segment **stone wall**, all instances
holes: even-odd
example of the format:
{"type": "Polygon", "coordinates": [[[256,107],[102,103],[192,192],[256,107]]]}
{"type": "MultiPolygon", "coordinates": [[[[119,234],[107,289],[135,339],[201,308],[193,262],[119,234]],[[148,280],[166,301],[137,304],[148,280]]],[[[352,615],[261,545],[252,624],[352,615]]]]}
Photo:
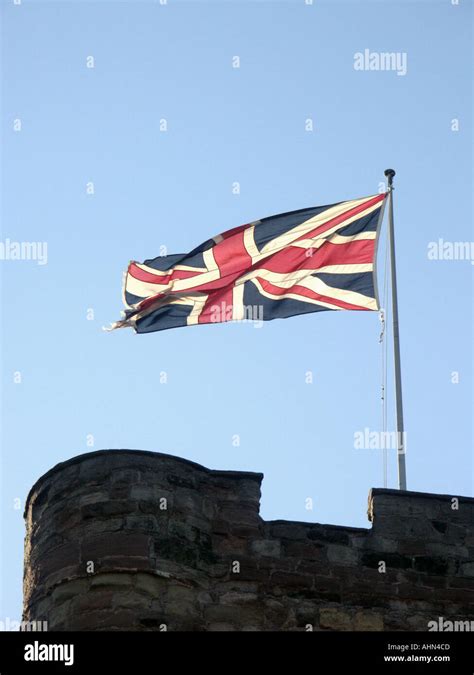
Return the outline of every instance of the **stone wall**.
{"type": "Polygon", "coordinates": [[[182,630],[205,631],[228,630],[427,630],[429,620],[445,619],[474,620],[474,498],[379,489],[372,490],[369,496],[370,529],[285,521],[263,521],[258,514],[262,474],[211,470],[178,457],[142,451],[112,450],[84,454],[54,467],[34,484],[27,499],[24,586],[24,621],[48,621],[49,630],[182,630]]]}

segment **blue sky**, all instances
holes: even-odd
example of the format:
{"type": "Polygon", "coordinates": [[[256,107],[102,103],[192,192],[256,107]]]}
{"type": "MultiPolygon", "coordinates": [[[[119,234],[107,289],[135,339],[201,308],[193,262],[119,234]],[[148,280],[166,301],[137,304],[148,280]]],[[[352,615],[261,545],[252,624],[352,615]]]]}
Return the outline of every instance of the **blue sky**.
{"type": "MultiPolygon", "coordinates": [[[[379,317],[375,312],[326,312],[266,323],[260,330],[249,324],[210,325],[139,336],[128,330],[105,333],[101,328],[120,317],[122,274],[130,259],[142,260],[162,253],[182,253],[223,230],[269,215],[378,193],[385,167],[396,168],[395,216],[409,489],[473,496],[472,373],[473,265],[467,260],[428,260],[427,249],[430,241],[472,242],[472,86],[471,82],[472,6],[467,0],[416,2],[199,2],[23,2],[2,4],[2,241],[48,242],[48,262],[0,260],[2,291],[2,617],[20,617],[24,500],[32,483],[52,465],[81,453],[102,448],[135,448],[176,454],[214,468],[264,472],[261,516],[365,526],[367,491],[383,484],[382,451],[354,449],[354,432],[381,429],[379,317]],[[354,53],[365,51],[406,53],[408,72],[354,70],[354,53]],[[313,132],[305,130],[306,119],[313,119],[313,132]],[[233,182],[240,183],[240,195],[232,194],[233,182]],[[85,67],[88,56],[94,57],[94,68],[85,67]],[[304,382],[310,370],[314,383],[304,382]]],[[[396,487],[396,457],[389,453],[389,487],[396,487]]],[[[389,428],[393,428],[393,386],[389,386],[389,428]]]]}

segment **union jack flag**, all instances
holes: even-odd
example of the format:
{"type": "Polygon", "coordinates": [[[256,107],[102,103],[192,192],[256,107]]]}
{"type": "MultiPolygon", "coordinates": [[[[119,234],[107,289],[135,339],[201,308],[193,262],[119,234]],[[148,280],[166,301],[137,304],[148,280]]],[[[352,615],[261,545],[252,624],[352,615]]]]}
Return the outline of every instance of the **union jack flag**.
{"type": "Polygon", "coordinates": [[[187,254],[161,256],[141,263],[131,261],[125,276],[124,299],[126,307],[123,319],[113,324],[112,328],[131,326],[140,334],[177,327],[257,318],[251,314],[259,307],[259,318],[266,320],[325,310],[378,310],[374,268],[377,241],[386,193],[330,205],[299,210],[277,215],[234,228],[210,239],[187,254]]]}

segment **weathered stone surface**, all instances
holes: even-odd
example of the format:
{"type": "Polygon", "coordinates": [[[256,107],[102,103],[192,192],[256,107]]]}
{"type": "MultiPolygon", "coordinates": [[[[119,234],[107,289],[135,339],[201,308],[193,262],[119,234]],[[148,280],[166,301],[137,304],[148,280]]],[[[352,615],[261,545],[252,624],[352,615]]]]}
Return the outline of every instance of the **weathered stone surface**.
{"type": "Polygon", "coordinates": [[[207,627],[208,630],[214,632],[212,631],[221,632],[234,632],[239,629],[237,629],[233,624],[230,623],[217,622],[213,623],[209,623],[207,627]]]}
{"type": "Polygon", "coordinates": [[[465,563],[461,565],[461,570],[463,575],[470,577],[474,577],[474,562],[468,562],[470,563],[465,563]]]}
{"type": "Polygon", "coordinates": [[[112,609],[114,597],[114,592],[109,589],[100,589],[94,588],[83,594],[77,595],[73,600],[72,607],[72,611],[77,612],[107,609],[112,609]]]}
{"type": "Polygon", "coordinates": [[[81,543],[81,557],[82,561],[100,561],[105,558],[125,556],[130,557],[142,557],[146,558],[149,556],[150,542],[150,538],[144,534],[120,533],[115,533],[103,534],[100,537],[84,538],[81,543]]]}
{"type": "Polygon", "coordinates": [[[303,542],[291,540],[287,540],[282,543],[283,549],[282,556],[310,561],[327,561],[327,550],[323,544],[309,541],[303,541],[303,542]]]}
{"type": "Polygon", "coordinates": [[[325,525],[312,525],[308,532],[308,538],[312,540],[322,541],[328,543],[348,545],[350,540],[349,536],[353,529],[354,528],[345,528],[337,526],[325,525]]]}
{"type": "MultiPolygon", "coordinates": [[[[370,548],[374,550],[379,551],[382,553],[392,553],[396,552],[398,547],[405,543],[404,541],[400,543],[396,540],[380,536],[372,536],[370,539],[370,548]]],[[[400,550],[400,554],[405,552],[400,550]]],[[[411,551],[408,552],[411,553],[411,551]]]]}
{"type": "Polygon", "coordinates": [[[288,604],[283,601],[272,598],[268,598],[264,600],[264,613],[267,626],[273,627],[282,628],[286,621],[287,621],[290,610],[288,604]]]}
{"type": "Polygon", "coordinates": [[[380,631],[384,630],[384,624],[382,615],[371,612],[356,612],[354,619],[354,630],[359,631],[380,631]]]}
{"type": "Polygon", "coordinates": [[[404,569],[411,569],[413,566],[413,558],[409,556],[403,556],[397,553],[365,552],[361,557],[361,563],[364,567],[379,568],[380,563],[385,563],[387,568],[404,569]]]}
{"type": "Polygon", "coordinates": [[[235,625],[240,628],[258,626],[263,624],[263,610],[262,606],[256,603],[248,603],[240,606],[238,611],[236,611],[235,605],[210,605],[204,609],[204,621],[209,622],[230,623],[235,625]]]}
{"type": "Polygon", "coordinates": [[[108,500],[86,504],[79,509],[83,520],[89,519],[104,518],[128,513],[131,505],[130,501],[125,499],[120,500],[108,500]]]}
{"type": "Polygon", "coordinates": [[[438,575],[447,573],[448,567],[448,562],[446,559],[436,556],[416,556],[414,560],[413,566],[415,570],[428,573],[434,575],[438,575]]]}
{"type": "Polygon", "coordinates": [[[308,534],[310,524],[306,523],[293,523],[286,521],[270,521],[265,524],[265,530],[268,531],[268,536],[276,538],[294,540],[299,542],[304,541],[308,534]]]}
{"type": "Polygon", "coordinates": [[[36,558],[35,569],[40,579],[45,579],[52,574],[67,567],[79,565],[80,558],[79,547],[78,543],[67,543],[52,549],[47,549],[45,557],[33,555],[33,559],[36,558]]]}
{"type": "Polygon", "coordinates": [[[358,551],[350,548],[346,546],[342,546],[330,544],[327,550],[327,555],[329,562],[345,565],[356,565],[358,560],[358,551]]]}
{"type": "Polygon", "coordinates": [[[142,573],[134,575],[135,586],[136,590],[148,594],[152,597],[158,597],[166,591],[169,585],[169,576],[162,576],[149,573],[148,574],[142,573]]]}
{"type": "Polygon", "coordinates": [[[369,496],[370,529],[277,520],[264,522],[259,515],[261,474],[209,470],[188,460],[156,453],[120,450],[92,453],[69,460],[46,473],[31,490],[25,509],[26,529],[24,591],[24,620],[47,620],[51,630],[138,631],[184,630],[201,631],[335,631],[427,630],[428,622],[439,615],[449,619],[474,620],[474,502],[471,498],[376,489],[369,496]]]}
{"type": "Polygon", "coordinates": [[[221,604],[227,604],[240,606],[241,605],[255,602],[258,598],[257,593],[247,592],[240,593],[238,592],[231,591],[225,593],[220,596],[220,600],[221,604]]]}
{"type": "Polygon", "coordinates": [[[295,608],[294,612],[297,626],[303,627],[310,625],[314,628],[315,625],[319,625],[319,608],[315,607],[314,603],[306,600],[298,602],[295,608]]]}
{"type": "Polygon", "coordinates": [[[353,621],[350,613],[344,610],[330,607],[331,608],[320,608],[320,627],[323,629],[327,629],[335,631],[345,631],[353,629],[353,621]]]}
{"type": "Polygon", "coordinates": [[[251,549],[253,553],[258,556],[262,556],[276,558],[280,557],[281,547],[279,540],[272,540],[267,539],[263,540],[256,540],[251,543],[251,549]]]}
{"type": "Polygon", "coordinates": [[[86,579],[77,579],[77,580],[58,585],[52,592],[52,599],[54,602],[59,604],[66,600],[73,598],[86,593],[89,587],[89,581],[86,579]]]}
{"type": "Polygon", "coordinates": [[[271,576],[271,584],[273,588],[277,588],[282,592],[288,591],[290,589],[310,589],[313,587],[314,581],[313,577],[309,575],[299,573],[275,572],[271,576]]]}

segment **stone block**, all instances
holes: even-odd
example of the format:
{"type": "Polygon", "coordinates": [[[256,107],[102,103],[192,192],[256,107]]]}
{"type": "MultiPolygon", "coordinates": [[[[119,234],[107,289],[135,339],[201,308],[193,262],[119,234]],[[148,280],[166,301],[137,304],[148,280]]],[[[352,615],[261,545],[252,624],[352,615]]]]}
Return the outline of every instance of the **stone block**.
{"type": "Polygon", "coordinates": [[[82,506],[90,504],[94,504],[102,502],[107,502],[109,498],[109,493],[102,490],[101,491],[91,491],[86,494],[82,495],[79,499],[79,506],[82,506]]]}
{"type": "Polygon", "coordinates": [[[80,507],[80,513],[82,520],[102,518],[108,518],[112,516],[127,515],[130,513],[131,502],[128,500],[119,499],[115,500],[105,500],[103,501],[85,505],[80,507]]]}
{"type": "Polygon", "coordinates": [[[470,577],[474,577],[474,562],[469,562],[461,564],[461,573],[465,576],[470,577]]]}
{"type": "Polygon", "coordinates": [[[320,628],[336,631],[348,631],[353,629],[353,621],[350,613],[341,609],[329,607],[321,607],[320,609],[319,622],[320,628]]]}
{"type": "Polygon", "coordinates": [[[247,604],[256,602],[258,599],[258,593],[229,591],[224,593],[220,595],[219,600],[220,604],[227,605],[234,605],[238,607],[247,604]]]}
{"type": "Polygon", "coordinates": [[[271,521],[265,524],[265,529],[272,538],[276,538],[300,541],[306,540],[311,526],[310,524],[296,523],[289,521],[271,521]]]}
{"type": "Polygon", "coordinates": [[[318,561],[322,562],[327,560],[327,552],[324,544],[318,542],[306,541],[285,540],[282,542],[283,546],[282,557],[292,557],[309,562],[310,561],[318,561]]]}
{"type": "Polygon", "coordinates": [[[89,579],[85,578],[62,582],[52,590],[52,601],[59,604],[65,601],[87,592],[90,585],[89,579]]]}
{"type": "Polygon", "coordinates": [[[76,541],[75,543],[67,543],[55,548],[54,551],[49,550],[45,557],[40,555],[36,561],[36,570],[40,580],[44,580],[55,572],[60,573],[67,568],[79,566],[80,557],[79,546],[76,541]]]}
{"type": "Polygon", "coordinates": [[[265,623],[270,625],[275,629],[281,629],[287,621],[289,616],[290,610],[288,603],[271,598],[264,598],[264,611],[265,623]]]}
{"type": "Polygon", "coordinates": [[[309,539],[326,543],[334,544],[338,544],[346,546],[350,544],[350,537],[353,533],[353,529],[327,525],[311,525],[307,534],[309,539]]]}
{"type": "Polygon", "coordinates": [[[142,593],[147,594],[155,598],[158,598],[166,592],[169,586],[169,580],[165,577],[149,573],[150,574],[142,573],[138,573],[133,576],[136,590],[142,593]]]}
{"type": "Polygon", "coordinates": [[[58,630],[59,627],[63,625],[68,625],[71,619],[72,609],[73,606],[72,599],[53,605],[48,615],[48,631],[58,630]]]}
{"type": "Polygon", "coordinates": [[[370,612],[356,612],[354,619],[354,631],[383,631],[384,629],[383,615],[370,612]]]}
{"type": "Polygon", "coordinates": [[[279,540],[263,540],[255,540],[251,542],[251,550],[254,555],[258,556],[279,558],[281,553],[281,545],[279,540]]]}
{"type": "Polygon", "coordinates": [[[360,562],[362,566],[378,569],[381,562],[384,562],[387,568],[398,569],[411,569],[413,566],[413,558],[410,556],[401,555],[397,553],[390,553],[366,552],[362,554],[360,562]]]}
{"type": "Polygon", "coordinates": [[[98,588],[102,587],[113,588],[133,587],[135,575],[131,573],[107,572],[101,572],[90,576],[90,588],[98,588]]]}
{"type": "Polygon", "coordinates": [[[253,605],[246,605],[239,607],[238,613],[234,605],[225,605],[221,604],[209,606],[203,609],[204,621],[212,623],[218,622],[221,623],[229,623],[240,628],[244,626],[263,625],[263,606],[256,603],[253,605]]]}
{"type": "Polygon", "coordinates": [[[311,589],[313,586],[314,580],[312,576],[303,574],[287,572],[273,572],[271,576],[271,583],[273,588],[278,587],[281,589],[311,589]]]}
{"type": "Polygon", "coordinates": [[[117,469],[112,471],[110,475],[110,480],[111,486],[115,486],[119,484],[123,484],[129,486],[133,486],[139,482],[141,478],[141,473],[137,469],[125,468],[117,469]]]}
{"type": "Polygon", "coordinates": [[[393,539],[382,536],[380,534],[371,536],[366,539],[367,551],[372,551],[378,553],[394,553],[400,545],[396,539],[393,539]]]}
{"type": "Polygon", "coordinates": [[[305,626],[309,624],[313,626],[313,630],[319,621],[319,607],[317,603],[309,600],[301,600],[296,606],[294,611],[297,625],[300,627],[305,626]]]}
{"type": "Polygon", "coordinates": [[[241,537],[214,535],[212,538],[212,548],[219,556],[233,556],[236,560],[248,554],[249,543],[247,539],[241,537]]]}
{"type": "Polygon", "coordinates": [[[358,551],[346,546],[341,546],[333,544],[330,544],[327,549],[327,557],[330,563],[335,563],[341,565],[357,565],[359,557],[358,551]]]}
{"type": "Polygon", "coordinates": [[[97,588],[95,589],[91,589],[87,592],[85,594],[79,595],[74,598],[72,603],[73,613],[96,610],[111,609],[113,605],[114,591],[103,588],[97,588]]]}
{"type": "Polygon", "coordinates": [[[416,571],[423,572],[433,575],[442,575],[447,573],[449,564],[446,559],[438,556],[416,556],[413,560],[413,567],[416,571]]]}
{"type": "Polygon", "coordinates": [[[141,557],[148,558],[150,550],[150,539],[147,535],[139,533],[104,533],[100,536],[96,537],[94,536],[83,539],[81,543],[81,561],[99,561],[106,558],[115,557],[141,557]]]}
{"type": "Polygon", "coordinates": [[[207,630],[211,632],[234,632],[238,629],[230,623],[218,622],[214,622],[209,624],[208,625],[207,630]]]}

